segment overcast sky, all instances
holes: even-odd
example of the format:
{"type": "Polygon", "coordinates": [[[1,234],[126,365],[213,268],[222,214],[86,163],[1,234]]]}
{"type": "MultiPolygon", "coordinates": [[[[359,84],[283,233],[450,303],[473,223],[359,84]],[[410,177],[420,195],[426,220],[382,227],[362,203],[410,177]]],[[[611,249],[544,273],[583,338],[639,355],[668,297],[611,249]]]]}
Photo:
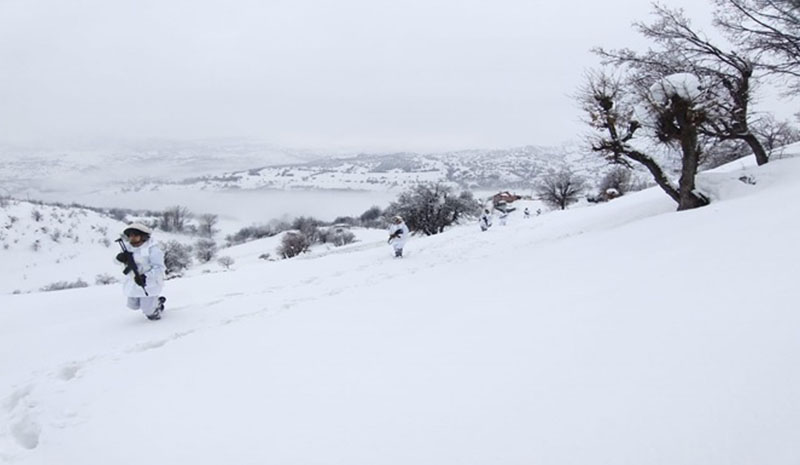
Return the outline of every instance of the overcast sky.
{"type": "MultiPolygon", "coordinates": [[[[556,144],[576,138],[576,133],[584,130],[572,96],[584,70],[596,61],[589,51],[592,46],[621,47],[643,44],[629,25],[636,19],[647,19],[651,7],[645,0],[385,0],[0,0],[0,141],[20,143],[70,139],[248,137],[297,148],[393,150],[435,150],[476,147],[505,147],[529,144],[556,144]]],[[[698,26],[707,23],[710,7],[701,0],[672,0],[666,4],[685,7],[698,26]]]]}

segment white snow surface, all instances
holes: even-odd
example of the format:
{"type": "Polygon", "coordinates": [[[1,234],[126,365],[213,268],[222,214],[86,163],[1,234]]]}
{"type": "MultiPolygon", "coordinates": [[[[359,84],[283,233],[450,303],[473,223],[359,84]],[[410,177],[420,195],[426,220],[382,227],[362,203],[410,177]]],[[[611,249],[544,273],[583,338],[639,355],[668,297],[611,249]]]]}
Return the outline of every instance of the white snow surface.
{"type": "Polygon", "coordinates": [[[651,86],[650,90],[651,96],[656,102],[662,102],[667,100],[672,96],[676,95],[687,101],[696,101],[700,96],[702,92],[702,86],[700,80],[696,75],[689,73],[678,73],[666,76],[651,86]]]}
{"type": "Polygon", "coordinates": [[[654,188],[603,204],[523,219],[517,210],[503,226],[481,233],[476,224],[454,228],[431,238],[412,237],[403,260],[394,260],[384,237],[298,259],[273,262],[254,259],[229,272],[209,273],[166,282],[167,310],[162,321],[152,322],[126,308],[119,287],[105,286],[37,294],[0,295],[0,463],[13,464],[403,464],[543,464],[796,465],[800,460],[800,315],[797,309],[800,262],[800,158],[787,158],[759,167],[739,165],[702,174],[697,184],[714,199],[709,207],[678,213],[669,197],[654,188]]]}

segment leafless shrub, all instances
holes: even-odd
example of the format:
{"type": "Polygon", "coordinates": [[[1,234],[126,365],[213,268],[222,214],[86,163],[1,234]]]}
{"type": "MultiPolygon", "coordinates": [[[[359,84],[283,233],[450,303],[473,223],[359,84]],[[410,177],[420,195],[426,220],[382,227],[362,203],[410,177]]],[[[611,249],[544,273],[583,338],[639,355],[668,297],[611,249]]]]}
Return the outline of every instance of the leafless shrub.
{"type": "Polygon", "coordinates": [[[84,288],[89,286],[85,281],[79,278],[76,281],[72,282],[63,281],[55,282],[41,288],[40,287],[40,291],[46,292],[63,290],[77,288],[84,288]]]}
{"type": "Polygon", "coordinates": [[[291,258],[308,251],[311,243],[307,237],[301,232],[287,232],[283,237],[281,243],[277,251],[280,256],[284,258],[291,258]]]}
{"type": "Polygon", "coordinates": [[[98,285],[107,285],[111,284],[119,282],[118,281],[118,279],[108,274],[98,274],[95,278],[95,284],[98,285]]]}
{"type": "Polygon", "coordinates": [[[232,257],[228,256],[222,256],[216,261],[227,270],[229,270],[235,262],[235,261],[232,257]]]}
{"type": "Polygon", "coordinates": [[[215,241],[211,239],[201,239],[196,242],[194,247],[195,251],[195,257],[202,263],[206,263],[212,260],[216,254],[218,249],[215,241]]]}

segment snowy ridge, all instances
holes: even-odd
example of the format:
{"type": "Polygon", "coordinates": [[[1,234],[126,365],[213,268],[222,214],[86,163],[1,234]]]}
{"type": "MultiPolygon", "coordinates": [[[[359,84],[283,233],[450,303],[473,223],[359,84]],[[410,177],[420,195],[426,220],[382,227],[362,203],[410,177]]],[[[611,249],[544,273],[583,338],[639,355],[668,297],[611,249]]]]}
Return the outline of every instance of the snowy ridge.
{"type": "Polygon", "coordinates": [[[583,154],[575,147],[542,147],[529,146],[506,150],[477,150],[428,154],[406,153],[382,154],[363,154],[356,156],[322,160],[298,164],[253,168],[197,178],[190,178],[171,183],[148,183],[132,185],[129,190],[151,190],[172,191],[176,190],[277,189],[324,189],[380,191],[405,189],[419,182],[444,182],[470,189],[521,188],[530,189],[536,179],[549,171],[569,167],[578,175],[583,175],[591,182],[596,182],[609,167],[601,157],[583,154]]]}
{"type": "Polygon", "coordinates": [[[794,441],[800,432],[799,315],[795,308],[800,206],[788,199],[800,198],[800,158],[790,158],[759,167],[729,167],[701,175],[698,184],[715,198],[710,207],[678,213],[666,195],[652,188],[596,206],[546,214],[527,220],[512,216],[508,225],[480,233],[476,225],[461,226],[435,237],[411,239],[405,260],[393,260],[382,237],[351,250],[310,259],[248,263],[231,272],[208,274],[168,282],[168,313],[157,324],[123,308],[119,290],[110,286],[0,298],[0,463],[15,464],[73,463],[90,464],[192,463],[501,464],[796,464],[800,456],[794,441]]]}

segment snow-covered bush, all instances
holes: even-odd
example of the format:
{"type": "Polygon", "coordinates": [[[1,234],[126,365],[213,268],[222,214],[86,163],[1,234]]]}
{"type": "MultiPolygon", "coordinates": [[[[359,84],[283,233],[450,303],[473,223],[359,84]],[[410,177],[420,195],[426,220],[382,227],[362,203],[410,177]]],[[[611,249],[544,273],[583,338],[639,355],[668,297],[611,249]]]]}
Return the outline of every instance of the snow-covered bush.
{"type": "Polygon", "coordinates": [[[324,243],[322,244],[329,243],[337,247],[352,243],[355,241],[355,234],[344,228],[330,227],[332,228],[322,229],[319,232],[319,242],[324,243]]]}
{"type": "Polygon", "coordinates": [[[235,261],[232,257],[228,256],[221,256],[217,261],[218,263],[226,269],[230,269],[235,262],[235,261]]]}
{"type": "Polygon", "coordinates": [[[384,214],[387,218],[396,215],[401,215],[411,231],[419,231],[427,235],[431,235],[443,232],[446,227],[457,223],[460,219],[475,217],[480,211],[480,204],[474,198],[471,192],[467,191],[456,194],[450,186],[439,183],[421,183],[400,194],[397,200],[391,203],[384,214]]]}
{"type": "Polygon", "coordinates": [[[108,215],[117,220],[123,222],[127,223],[128,221],[127,220],[128,212],[125,210],[117,208],[113,208],[108,211],[108,215]]]}
{"type": "Polygon", "coordinates": [[[89,286],[85,281],[79,278],[76,281],[72,282],[63,281],[55,282],[40,288],[41,291],[46,292],[77,288],[84,288],[89,286]]]}
{"type": "Polygon", "coordinates": [[[598,195],[593,198],[597,201],[605,201],[625,194],[632,190],[631,173],[630,169],[620,166],[615,166],[603,177],[598,186],[598,195]]]}
{"type": "Polygon", "coordinates": [[[361,225],[368,228],[384,228],[387,226],[383,220],[384,214],[381,208],[377,206],[373,206],[360,215],[359,220],[361,221],[361,225]]]}
{"type": "Polygon", "coordinates": [[[320,233],[319,228],[323,223],[323,222],[312,217],[308,217],[300,216],[302,217],[295,218],[292,223],[292,229],[300,231],[312,243],[319,242],[319,235],[320,233]]]}
{"type": "Polygon", "coordinates": [[[256,225],[243,228],[234,234],[225,237],[228,246],[235,245],[266,237],[271,237],[288,230],[292,229],[291,225],[285,222],[279,221],[273,221],[266,225],[256,225]]]}
{"type": "Polygon", "coordinates": [[[341,225],[356,226],[361,225],[361,221],[358,218],[350,216],[339,216],[333,220],[332,224],[337,225],[341,225]]]}
{"type": "Polygon", "coordinates": [[[159,246],[163,249],[167,276],[175,275],[178,274],[190,266],[192,262],[191,251],[192,253],[192,247],[188,245],[184,245],[177,241],[172,240],[165,243],[163,242],[159,243],[159,246]]]}
{"type": "Polygon", "coordinates": [[[107,285],[115,283],[119,282],[118,281],[118,279],[114,277],[109,274],[105,273],[106,274],[100,274],[96,275],[95,280],[95,284],[98,285],[107,285]]]}
{"type": "Polygon", "coordinates": [[[195,256],[199,262],[206,263],[212,260],[216,254],[218,249],[215,241],[211,239],[200,239],[194,244],[195,256]]]}
{"type": "Polygon", "coordinates": [[[280,245],[277,250],[277,253],[284,258],[291,258],[307,251],[311,244],[308,238],[301,232],[287,232],[283,237],[280,245]]]}

